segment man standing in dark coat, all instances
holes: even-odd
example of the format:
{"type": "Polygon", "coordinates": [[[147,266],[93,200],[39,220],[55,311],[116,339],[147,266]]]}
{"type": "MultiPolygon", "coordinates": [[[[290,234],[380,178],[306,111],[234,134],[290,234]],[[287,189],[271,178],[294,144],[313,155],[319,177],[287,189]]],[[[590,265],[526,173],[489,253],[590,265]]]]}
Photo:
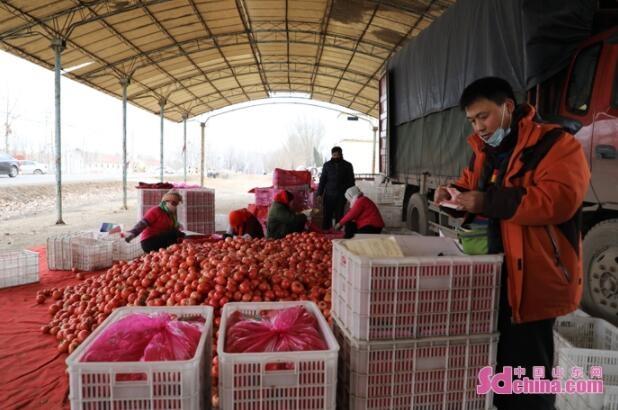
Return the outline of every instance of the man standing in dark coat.
{"type": "Polygon", "coordinates": [[[347,189],[355,185],[355,181],[353,167],[351,163],[344,160],[341,147],[336,146],[331,149],[331,160],[327,161],[323,166],[318,189],[318,197],[323,197],[323,216],[322,229],[327,230],[331,229],[333,216],[337,224],[342,217],[346,200],[344,195],[347,189]]]}

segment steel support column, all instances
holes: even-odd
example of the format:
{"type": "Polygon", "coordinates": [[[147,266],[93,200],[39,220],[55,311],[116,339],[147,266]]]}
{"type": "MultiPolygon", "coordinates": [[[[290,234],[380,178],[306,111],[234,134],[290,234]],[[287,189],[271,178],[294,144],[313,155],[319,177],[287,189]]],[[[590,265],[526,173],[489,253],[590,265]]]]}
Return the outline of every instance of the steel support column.
{"type": "Polygon", "coordinates": [[[204,188],[204,175],[205,153],[205,128],[206,122],[202,122],[200,123],[201,131],[201,143],[200,164],[200,186],[204,188]]]}
{"type": "Polygon", "coordinates": [[[372,173],[376,175],[376,147],[377,139],[378,127],[374,125],[373,129],[373,133],[372,156],[372,173]]]}
{"type": "Polygon", "coordinates": [[[183,152],[184,174],[184,181],[186,184],[187,180],[187,120],[188,116],[187,114],[183,114],[183,152]]]}
{"type": "Polygon", "coordinates": [[[51,43],[55,58],[54,73],[54,77],[55,93],[54,97],[55,111],[55,163],[56,185],[56,203],[57,219],[56,224],[61,225],[65,224],[62,217],[62,161],[61,157],[62,153],[61,148],[61,54],[66,45],[65,40],[61,38],[54,38],[51,43]]]}
{"type": "Polygon", "coordinates": [[[127,164],[128,166],[127,157],[127,89],[130,82],[130,77],[125,77],[120,79],[120,83],[122,87],[123,94],[122,107],[122,117],[123,121],[122,128],[122,152],[123,164],[122,168],[123,186],[123,205],[122,209],[126,210],[128,209],[127,200],[127,164]]]}
{"type": "Polygon", "coordinates": [[[164,108],[166,104],[166,99],[162,98],[159,102],[160,108],[160,182],[164,182],[164,108]]]}

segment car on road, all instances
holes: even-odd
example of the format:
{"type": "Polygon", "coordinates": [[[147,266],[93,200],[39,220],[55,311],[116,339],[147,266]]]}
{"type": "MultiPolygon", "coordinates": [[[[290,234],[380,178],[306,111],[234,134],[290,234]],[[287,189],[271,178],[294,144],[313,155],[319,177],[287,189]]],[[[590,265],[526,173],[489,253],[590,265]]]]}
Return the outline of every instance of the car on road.
{"type": "MultiPolygon", "coordinates": [[[[170,167],[169,166],[165,166],[163,170],[164,170],[164,174],[169,175],[173,175],[177,172],[170,167]]],[[[161,169],[161,167],[157,167],[153,169],[152,173],[155,175],[160,175],[161,169]]]]}
{"type": "Polygon", "coordinates": [[[47,165],[36,161],[30,160],[19,160],[20,170],[21,174],[31,174],[40,175],[48,173],[48,169],[47,165]]]}
{"type": "Polygon", "coordinates": [[[12,178],[16,177],[20,171],[20,167],[19,163],[16,159],[9,155],[5,153],[0,153],[0,175],[7,175],[12,178]]]}

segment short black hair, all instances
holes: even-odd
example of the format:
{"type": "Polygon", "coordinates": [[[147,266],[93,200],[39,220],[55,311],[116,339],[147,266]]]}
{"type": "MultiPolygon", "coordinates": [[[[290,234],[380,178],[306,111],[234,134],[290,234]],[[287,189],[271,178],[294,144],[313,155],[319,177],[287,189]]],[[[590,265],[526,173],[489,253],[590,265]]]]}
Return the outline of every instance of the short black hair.
{"type": "Polygon", "coordinates": [[[516,101],[512,87],[506,80],[498,77],[485,77],[476,80],[467,86],[462,93],[459,102],[460,110],[464,110],[479,99],[484,98],[494,102],[499,105],[503,104],[507,98],[516,101]]]}
{"type": "Polygon", "coordinates": [[[342,154],[342,148],[338,146],[334,146],[331,150],[331,154],[335,153],[336,152],[340,152],[338,153],[342,154]]]}

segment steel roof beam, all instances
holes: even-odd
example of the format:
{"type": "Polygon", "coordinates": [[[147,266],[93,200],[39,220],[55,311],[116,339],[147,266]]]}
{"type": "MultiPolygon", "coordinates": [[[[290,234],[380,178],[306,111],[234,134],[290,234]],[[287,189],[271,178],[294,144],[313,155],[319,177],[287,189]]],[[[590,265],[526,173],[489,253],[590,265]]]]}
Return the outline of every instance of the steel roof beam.
{"type": "MultiPolygon", "coordinates": [[[[334,97],[348,99],[354,96],[354,93],[343,90],[335,90],[334,97]]],[[[237,96],[242,94],[242,92],[236,88],[225,89],[226,94],[230,96],[237,96]]],[[[211,100],[208,98],[218,94],[216,93],[208,93],[199,96],[199,98],[204,99],[208,99],[212,103],[220,100],[221,99],[211,100]]],[[[248,92],[260,84],[248,84],[243,87],[248,92]]],[[[269,84],[276,85],[287,85],[287,81],[274,81],[269,84]]],[[[297,85],[299,86],[306,87],[310,84],[306,83],[300,83],[292,82],[293,85],[297,85]]],[[[315,88],[327,90],[333,90],[329,87],[317,86],[315,88]]],[[[193,101],[192,98],[191,100],[186,100],[177,104],[180,105],[193,101]]]]}
{"type": "MultiPolygon", "coordinates": [[[[236,64],[234,68],[222,69],[217,68],[206,72],[209,76],[211,80],[225,80],[230,78],[234,78],[238,81],[237,76],[249,74],[259,74],[258,68],[252,63],[247,63],[242,65],[236,64]],[[218,77],[212,77],[219,73],[218,77]]],[[[284,65],[288,64],[304,67],[314,67],[314,63],[304,62],[292,62],[288,63],[282,62],[266,62],[262,65],[270,72],[271,67],[277,70],[273,71],[282,72],[288,71],[283,69],[284,65]]],[[[329,78],[340,79],[344,68],[322,64],[322,67],[331,71],[319,74],[329,78]]],[[[365,84],[366,79],[371,78],[365,73],[348,70],[348,73],[354,75],[354,78],[347,78],[346,80],[360,84],[365,84]]],[[[187,82],[191,82],[193,79],[201,77],[201,74],[195,74],[193,73],[183,77],[178,77],[178,81],[187,82]]],[[[139,91],[130,95],[131,99],[139,97],[148,93],[144,91],[139,91]]],[[[157,88],[164,88],[174,83],[172,81],[157,85],[157,88]]],[[[308,74],[313,72],[313,70],[293,70],[296,72],[308,74]]],[[[205,82],[197,82],[195,83],[188,83],[188,87],[205,84],[205,82]]],[[[239,87],[243,86],[239,82],[239,87]]]]}
{"type": "Polygon", "coordinates": [[[145,12],[157,27],[177,46],[180,52],[193,66],[200,74],[204,76],[205,80],[210,83],[211,86],[220,93],[225,100],[225,97],[210,80],[204,71],[201,69],[184,49],[181,45],[180,46],[174,37],[161,23],[152,13],[145,5],[144,10],[145,12]]]}
{"type": "Polygon", "coordinates": [[[329,24],[334,2],[336,0],[328,0],[325,9],[325,13],[322,19],[320,29],[321,35],[317,51],[316,53],[315,64],[311,79],[311,87],[310,96],[313,96],[314,85],[318,71],[321,66],[321,61],[325,42],[329,24]]]}
{"type": "MultiPolygon", "coordinates": [[[[201,12],[200,12],[195,3],[194,0],[188,0],[189,3],[195,15],[198,19],[208,35],[208,36],[213,37],[212,32],[209,26],[204,19],[201,12]]],[[[232,70],[232,66],[220,47],[216,38],[213,38],[214,45],[225,62],[228,67],[232,70]]],[[[236,80],[239,87],[240,87],[240,83],[236,80]]]]}
{"type": "MultiPolygon", "coordinates": [[[[286,40],[287,46],[286,44],[287,59],[288,67],[289,67],[290,59],[290,45],[289,36],[288,15],[288,0],[284,0],[285,2],[285,29],[287,41],[286,40]]],[[[288,79],[289,87],[291,90],[291,85],[289,73],[289,69],[288,70],[288,79]]]]}
{"type": "Polygon", "coordinates": [[[266,95],[269,95],[270,89],[268,85],[268,82],[265,71],[261,65],[261,55],[254,37],[252,29],[250,17],[248,13],[244,4],[244,0],[235,0],[235,4],[240,18],[244,28],[244,31],[248,39],[249,44],[251,48],[255,62],[259,69],[261,79],[266,95]]]}
{"type": "MultiPolygon", "coordinates": [[[[34,22],[50,33],[60,37],[62,37],[61,33],[56,32],[45,23],[40,22],[34,17],[15,6],[5,2],[4,5],[10,7],[27,21],[34,22]]],[[[70,39],[66,39],[66,43],[78,50],[85,55],[103,65],[109,65],[110,63],[85,49],[70,39]]],[[[109,91],[74,74],[68,73],[69,77],[84,81],[90,84],[95,88],[108,94],[115,95],[109,91]]],[[[117,78],[121,78],[122,76],[126,76],[126,73],[121,73],[115,66],[111,66],[112,70],[117,78]]],[[[154,94],[153,98],[160,98],[160,96],[152,89],[146,85],[135,81],[143,87],[149,90],[154,94]]],[[[24,51],[22,51],[24,55],[34,57],[24,51]]],[[[5,44],[12,48],[19,48],[6,43],[5,44]]],[[[54,67],[50,64],[47,64],[48,67],[54,67]]]]}
{"type": "MultiPolygon", "coordinates": [[[[344,69],[344,74],[339,80],[333,89],[335,90],[338,88],[346,72],[355,56],[359,46],[367,31],[371,25],[379,9],[381,2],[381,0],[377,2],[377,3],[367,24],[360,35],[352,53],[344,69]]],[[[366,84],[359,89],[359,94],[363,90],[366,84]]]]}
{"type": "MultiPolygon", "coordinates": [[[[143,52],[134,44],[127,38],[104,19],[99,20],[108,30],[118,38],[125,44],[129,45],[139,56],[143,56],[143,52]]],[[[151,59],[147,56],[145,56],[151,63],[155,67],[161,71],[161,73],[175,80],[175,78],[168,72],[164,69],[155,61],[151,59]]],[[[168,99],[169,95],[163,95],[156,93],[160,100],[162,98],[168,99]]],[[[133,73],[123,73],[128,76],[130,74],[133,78],[133,73]]],[[[183,88],[190,93],[182,84],[178,84],[183,88]]],[[[76,0],[81,4],[83,3],[83,0],[76,0]]],[[[93,14],[97,15],[97,13],[93,10],[91,10],[93,14]]]]}
{"type": "MultiPolygon", "coordinates": [[[[194,43],[197,49],[187,52],[192,53],[202,52],[222,47],[232,45],[251,44],[247,41],[243,42],[237,41],[241,38],[246,38],[243,32],[237,32],[218,36],[205,36],[177,42],[179,45],[184,46],[194,43]],[[222,46],[219,41],[231,39],[235,40],[222,46]],[[200,43],[212,43],[212,47],[202,48],[200,43]]],[[[352,41],[354,39],[349,36],[339,36],[326,33],[323,33],[323,37],[331,40],[329,47],[335,48],[348,51],[353,51],[353,47],[344,47],[340,40],[343,39],[352,41]]],[[[360,54],[375,58],[381,55],[387,55],[392,49],[381,46],[366,43],[368,47],[372,49],[363,50],[360,54]],[[382,51],[377,52],[378,48],[382,51]]],[[[104,66],[82,74],[82,77],[90,77],[94,75],[135,58],[137,56],[131,56],[119,60],[104,66]]],[[[169,44],[152,50],[144,51],[141,55],[145,57],[164,52],[177,48],[177,44],[169,44]]],[[[285,30],[257,30],[256,33],[261,34],[268,33],[283,34],[285,30]]],[[[160,62],[180,56],[178,53],[169,53],[170,57],[155,61],[160,62]]],[[[314,35],[320,35],[320,33],[305,31],[301,32],[297,31],[298,33],[314,35]]],[[[303,41],[304,42],[296,41],[295,43],[302,44],[315,45],[315,42],[303,41]]],[[[282,43],[285,41],[281,40],[279,41],[270,41],[270,43],[282,43]]],[[[293,30],[292,33],[297,33],[293,30]]]]}
{"type": "MultiPolygon", "coordinates": [[[[85,4],[83,3],[77,6],[69,8],[43,18],[38,18],[36,22],[32,21],[11,30],[0,36],[0,41],[5,38],[13,36],[25,31],[28,31],[38,25],[43,25],[48,22],[53,21],[61,17],[68,16],[72,13],[84,10],[90,6],[101,4],[109,4],[108,0],[96,0],[85,4]]],[[[171,0],[146,0],[122,8],[114,11],[103,14],[91,19],[77,22],[73,24],[73,28],[85,24],[104,18],[141,8],[144,5],[153,5],[170,1],[171,0]]],[[[7,4],[9,3],[3,0],[0,4],[7,4]]]]}
{"type": "MultiPolygon", "coordinates": [[[[417,20],[410,28],[404,37],[401,38],[393,48],[388,56],[381,65],[371,76],[367,81],[364,86],[367,86],[372,79],[383,69],[386,63],[390,58],[399,48],[405,40],[409,38],[409,37],[418,26],[423,19],[427,12],[431,10],[432,7],[436,0],[431,0],[424,12],[425,13],[420,14],[417,20]]],[[[348,107],[352,106],[356,100],[356,99],[360,94],[360,90],[349,103],[348,107]]],[[[379,101],[376,102],[379,103],[379,101]]]]}

